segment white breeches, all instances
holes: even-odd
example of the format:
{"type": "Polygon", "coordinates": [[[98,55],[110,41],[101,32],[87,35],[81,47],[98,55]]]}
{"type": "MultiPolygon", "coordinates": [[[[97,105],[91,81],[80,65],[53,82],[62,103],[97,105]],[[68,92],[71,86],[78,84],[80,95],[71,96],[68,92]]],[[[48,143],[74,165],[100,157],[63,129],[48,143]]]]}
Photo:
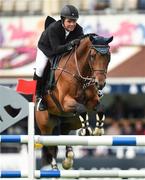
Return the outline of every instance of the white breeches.
{"type": "Polygon", "coordinates": [[[37,47],[36,61],[36,66],[35,64],[36,71],[37,72],[35,72],[37,76],[42,77],[44,70],[48,61],[48,57],[38,48],[37,47]]]}

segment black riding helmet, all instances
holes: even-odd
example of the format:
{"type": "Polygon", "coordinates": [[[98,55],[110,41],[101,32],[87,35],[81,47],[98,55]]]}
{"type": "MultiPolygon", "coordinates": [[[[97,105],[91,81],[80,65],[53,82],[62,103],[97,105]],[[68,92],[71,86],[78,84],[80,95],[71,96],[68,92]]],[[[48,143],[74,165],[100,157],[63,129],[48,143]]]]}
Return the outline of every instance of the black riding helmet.
{"type": "Polygon", "coordinates": [[[67,5],[63,7],[60,14],[62,20],[64,20],[64,18],[67,18],[77,20],[79,18],[79,14],[77,8],[71,5],[67,5]]]}

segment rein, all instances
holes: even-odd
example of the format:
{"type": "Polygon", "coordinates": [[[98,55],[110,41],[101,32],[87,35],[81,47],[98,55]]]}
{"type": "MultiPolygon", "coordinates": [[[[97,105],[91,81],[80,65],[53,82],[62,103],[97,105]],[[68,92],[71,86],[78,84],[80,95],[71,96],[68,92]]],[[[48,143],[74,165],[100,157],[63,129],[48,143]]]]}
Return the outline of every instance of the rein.
{"type": "Polygon", "coordinates": [[[87,87],[95,84],[96,82],[95,81],[95,77],[85,77],[81,75],[80,70],[78,66],[77,53],[76,54],[77,47],[75,47],[75,52],[74,56],[75,58],[75,62],[77,70],[79,77],[79,79],[80,77],[83,82],[84,82],[83,87],[83,89],[87,88],[87,87]]]}
{"type": "MultiPolygon", "coordinates": [[[[94,76],[89,77],[85,77],[82,75],[81,75],[78,63],[77,56],[77,46],[75,46],[75,49],[73,49],[72,50],[69,55],[69,56],[66,61],[63,67],[61,68],[62,67],[58,67],[55,69],[53,70],[59,70],[61,71],[57,79],[55,84],[57,84],[58,81],[62,73],[64,72],[72,76],[83,83],[83,89],[85,89],[90,86],[98,84],[97,83],[97,82],[94,76]],[[71,72],[66,69],[65,69],[67,64],[70,59],[71,56],[73,52],[73,50],[76,52],[74,52],[74,56],[77,72],[78,74],[71,73],[71,72]]],[[[107,70],[105,69],[93,69],[90,62],[88,62],[90,69],[92,72],[97,71],[102,74],[104,74],[105,78],[106,76],[107,70]]],[[[101,53],[97,51],[97,47],[98,48],[104,47],[109,48],[109,46],[103,45],[94,45],[90,46],[90,49],[95,49],[98,53],[102,54],[101,53]]],[[[106,55],[106,52],[105,53],[106,55]]]]}
{"type": "Polygon", "coordinates": [[[63,67],[63,68],[58,67],[53,69],[54,70],[61,70],[61,71],[55,83],[56,85],[60,77],[63,72],[67,73],[73,76],[75,76],[75,74],[73,74],[66,70],[65,68],[73,52],[73,49],[72,49],[67,60],[66,61],[63,67]]]}
{"type": "Polygon", "coordinates": [[[66,61],[64,66],[63,67],[63,68],[58,67],[54,70],[60,70],[61,72],[59,75],[59,76],[56,81],[56,85],[62,73],[64,72],[70,75],[71,75],[78,80],[81,80],[79,81],[83,82],[83,89],[87,88],[87,87],[95,84],[96,83],[95,81],[95,77],[85,77],[81,75],[78,64],[77,56],[76,52],[77,46],[75,46],[75,51],[74,55],[76,67],[77,69],[78,75],[77,75],[73,73],[72,73],[66,69],[65,68],[72,54],[73,50],[71,52],[67,60],[66,61]]]}

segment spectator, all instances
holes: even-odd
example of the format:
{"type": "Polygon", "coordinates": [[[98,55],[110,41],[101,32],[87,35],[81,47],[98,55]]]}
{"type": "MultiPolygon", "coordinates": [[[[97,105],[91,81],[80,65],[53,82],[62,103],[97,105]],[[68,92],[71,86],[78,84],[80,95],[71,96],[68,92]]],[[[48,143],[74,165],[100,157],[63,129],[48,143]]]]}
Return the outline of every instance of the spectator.
{"type": "Polygon", "coordinates": [[[125,112],[126,106],[124,102],[123,101],[120,96],[116,95],[118,96],[115,96],[114,101],[111,106],[109,112],[110,110],[111,117],[116,120],[119,120],[125,117],[125,112]]]}
{"type": "Polygon", "coordinates": [[[135,123],[135,130],[134,131],[135,135],[145,135],[145,129],[141,120],[137,120],[135,123]]]}
{"type": "Polygon", "coordinates": [[[124,135],[133,135],[134,134],[133,129],[131,125],[130,120],[124,120],[123,123],[121,130],[121,134],[124,135]]]}
{"type": "Polygon", "coordinates": [[[106,134],[109,135],[120,135],[121,133],[121,129],[118,122],[114,120],[113,119],[112,123],[113,124],[106,129],[106,134]]]}

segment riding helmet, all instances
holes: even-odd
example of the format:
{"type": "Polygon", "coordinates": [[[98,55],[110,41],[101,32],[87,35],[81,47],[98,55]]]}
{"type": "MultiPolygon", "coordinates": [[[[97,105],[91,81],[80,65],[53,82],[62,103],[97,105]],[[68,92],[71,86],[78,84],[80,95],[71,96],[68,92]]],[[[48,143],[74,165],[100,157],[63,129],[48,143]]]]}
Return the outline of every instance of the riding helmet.
{"type": "Polygon", "coordinates": [[[77,8],[71,5],[65,5],[62,9],[60,14],[61,18],[62,19],[67,18],[77,20],[79,18],[79,14],[77,8]]]}

